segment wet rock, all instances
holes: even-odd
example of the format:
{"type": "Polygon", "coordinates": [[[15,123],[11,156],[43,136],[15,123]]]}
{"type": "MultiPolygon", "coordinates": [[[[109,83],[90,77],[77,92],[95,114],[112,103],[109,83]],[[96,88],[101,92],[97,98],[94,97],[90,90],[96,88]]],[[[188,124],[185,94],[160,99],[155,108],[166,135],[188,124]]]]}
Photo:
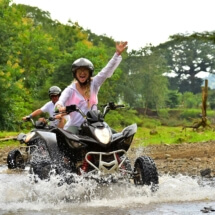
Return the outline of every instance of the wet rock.
{"type": "Polygon", "coordinates": [[[200,210],[204,213],[208,213],[213,212],[215,211],[215,209],[214,209],[211,207],[204,207],[204,209],[200,210]]]}
{"type": "Polygon", "coordinates": [[[159,133],[155,130],[151,130],[150,133],[150,135],[155,135],[159,133]]]}
{"type": "Polygon", "coordinates": [[[206,169],[202,170],[201,169],[200,173],[202,177],[209,176],[210,176],[211,172],[211,169],[209,168],[206,169]]]}

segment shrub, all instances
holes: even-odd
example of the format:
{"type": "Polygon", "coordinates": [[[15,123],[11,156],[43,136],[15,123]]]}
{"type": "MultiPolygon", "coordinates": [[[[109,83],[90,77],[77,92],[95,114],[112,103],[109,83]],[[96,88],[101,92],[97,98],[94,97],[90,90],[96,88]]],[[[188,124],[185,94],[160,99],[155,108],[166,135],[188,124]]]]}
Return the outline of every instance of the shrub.
{"type": "Polygon", "coordinates": [[[146,128],[152,129],[156,128],[156,127],[161,125],[161,124],[160,120],[146,117],[144,119],[143,117],[143,122],[142,126],[146,128]]]}
{"type": "Polygon", "coordinates": [[[183,119],[188,119],[186,120],[193,118],[200,118],[201,116],[201,110],[199,109],[184,109],[181,114],[180,117],[183,119]]]}
{"type": "Polygon", "coordinates": [[[110,126],[114,128],[125,127],[134,123],[137,123],[138,126],[142,126],[143,122],[143,119],[136,115],[136,111],[131,109],[127,110],[123,109],[119,109],[115,111],[111,111],[106,115],[105,120],[110,126]]]}
{"type": "Polygon", "coordinates": [[[158,112],[158,116],[161,118],[168,118],[169,116],[169,114],[168,109],[159,109],[158,112]]]}

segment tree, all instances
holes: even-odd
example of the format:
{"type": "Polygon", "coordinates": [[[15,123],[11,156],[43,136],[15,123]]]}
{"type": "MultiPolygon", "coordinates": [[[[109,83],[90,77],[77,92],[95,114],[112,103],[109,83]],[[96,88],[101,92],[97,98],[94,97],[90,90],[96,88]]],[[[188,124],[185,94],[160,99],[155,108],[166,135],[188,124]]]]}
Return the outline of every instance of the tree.
{"type": "Polygon", "coordinates": [[[17,6],[15,4],[11,5],[9,0],[2,0],[0,3],[0,17],[1,15],[0,26],[1,30],[0,35],[0,40],[1,44],[0,49],[0,68],[1,102],[0,119],[1,117],[0,128],[8,130],[14,128],[16,120],[21,118],[23,112],[23,108],[30,108],[32,100],[32,97],[37,98],[37,93],[46,80],[50,75],[53,70],[53,63],[56,56],[56,51],[57,49],[50,35],[43,31],[40,24],[35,24],[31,17],[30,19],[23,7],[17,6]]]}
{"type": "MultiPolygon", "coordinates": [[[[59,85],[63,90],[72,81],[71,66],[72,62],[78,58],[83,57],[89,58],[95,65],[95,74],[103,68],[111,57],[115,50],[115,43],[112,38],[108,38],[105,36],[99,37],[89,31],[85,30],[77,24],[70,21],[65,25],[50,19],[50,14],[39,9],[39,8],[22,5],[11,4],[11,0],[0,0],[0,44],[0,103],[1,101],[0,116],[1,120],[0,125],[0,129],[8,130],[13,129],[16,121],[20,121],[22,116],[30,112],[41,104],[41,101],[48,100],[47,91],[51,85],[59,85]]],[[[120,68],[117,68],[112,77],[105,82],[99,93],[99,100],[102,104],[108,101],[118,101],[119,96],[117,93],[118,85],[122,72],[120,68]]]]}
{"type": "Polygon", "coordinates": [[[213,42],[200,38],[183,35],[175,35],[171,36],[171,40],[165,43],[158,46],[157,48],[163,51],[164,54],[169,66],[169,70],[168,74],[170,81],[170,88],[173,89],[178,90],[183,93],[189,91],[195,94],[201,92],[202,79],[197,75],[201,72],[215,73],[215,45],[213,42]],[[175,77],[170,77],[172,73],[175,77]]]}
{"type": "Polygon", "coordinates": [[[166,104],[169,108],[174,108],[178,107],[179,104],[180,106],[180,102],[181,100],[182,94],[175,90],[169,90],[167,97],[166,104]]]}
{"type": "Polygon", "coordinates": [[[209,89],[208,92],[208,99],[209,107],[214,110],[215,108],[215,89],[209,89]]]}
{"type": "Polygon", "coordinates": [[[16,116],[19,116],[19,110],[23,105],[23,96],[28,97],[28,93],[24,88],[23,80],[21,78],[24,71],[19,62],[19,52],[18,50],[19,42],[16,42],[16,38],[18,38],[18,32],[22,29],[18,22],[22,18],[21,13],[14,8],[9,6],[10,2],[9,0],[2,0],[0,3],[0,30],[1,28],[0,35],[0,89],[0,103],[1,101],[0,116],[1,119],[0,124],[0,130],[7,130],[14,129],[15,126],[16,116]]]}
{"type": "Polygon", "coordinates": [[[185,108],[198,108],[201,102],[201,94],[197,94],[195,95],[191,92],[185,92],[182,96],[182,101],[185,108]]]}
{"type": "Polygon", "coordinates": [[[128,67],[126,77],[127,75],[127,79],[126,87],[128,87],[127,91],[124,91],[124,97],[125,101],[129,103],[133,102],[135,104],[139,103],[140,107],[144,107],[147,109],[148,107],[153,108],[158,108],[164,105],[164,103],[167,91],[167,87],[168,83],[167,78],[163,74],[167,71],[167,67],[166,62],[161,53],[156,51],[153,47],[146,47],[136,52],[134,51],[131,52],[128,58],[128,67]],[[127,94],[130,90],[130,96],[127,96],[127,94]],[[129,99],[133,97],[130,101],[129,99]],[[135,97],[135,102],[134,100],[135,97]]]}

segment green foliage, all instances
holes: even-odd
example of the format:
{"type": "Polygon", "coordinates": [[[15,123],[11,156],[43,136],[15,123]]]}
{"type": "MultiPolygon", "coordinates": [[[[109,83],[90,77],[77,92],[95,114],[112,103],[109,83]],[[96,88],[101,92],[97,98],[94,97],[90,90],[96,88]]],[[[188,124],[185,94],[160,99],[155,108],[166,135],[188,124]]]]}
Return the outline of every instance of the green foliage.
{"type": "MultiPolygon", "coordinates": [[[[23,116],[42,106],[42,103],[48,101],[47,92],[50,86],[57,85],[63,89],[72,81],[72,77],[70,69],[72,61],[80,57],[85,57],[91,59],[96,68],[95,74],[106,64],[109,58],[107,53],[104,49],[104,45],[101,43],[100,47],[94,47],[92,43],[88,40],[88,34],[76,23],[70,22],[66,25],[51,20],[48,12],[41,11],[39,8],[22,5],[9,4],[10,1],[2,0],[0,6],[0,15],[5,18],[0,20],[0,26],[1,30],[0,35],[0,40],[1,44],[0,49],[0,103],[1,101],[0,116],[1,120],[0,125],[0,130],[12,130],[20,128],[20,121],[23,116]]],[[[107,81],[104,87],[109,90],[101,90],[101,94],[102,98],[115,98],[114,88],[117,86],[115,81],[119,79],[121,71],[118,68],[111,82],[107,81]]]]}
{"type": "Polygon", "coordinates": [[[211,90],[210,88],[208,91],[208,101],[210,109],[214,109],[213,110],[215,109],[215,90],[213,89],[211,90]]]}
{"type": "MultiPolygon", "coordinates": [[[[180,108],[176,109],[159,109],[158,114],[161,125],[166,126],[175,127],[179,126],[192,125],[194,122],[201,121],[202,113],[202,112],[201,108],[195,108],[189,109],[183,108],[180,108]]],[[[210,121],[214,123],[215,122],[214,111],[212,110],[208,110],[207,113],[208,122],[210,125],[210,121]]]]}
{"type": "Polygon", "coordinates": [[[136,114],[136,111],[131,109],[130,110],[118,109],[116,111],[112,111],[107,114],[105,118],[106,121],[112,128],[117,129],[121,129],[127,126],[135,123],[139,126],[141,126],[143,123],[143,119],[139,118],[136,114]]]}
{"type": "MultiPolygon", "coordinates": [[[[0,130],[13,130],[22,128],[20,122],[21,118],[36,109],[41,107],[48,100],[47,93],[50,86],[54,85],[58,85],[62,90],[72,82],[71,65],[74,60],[81,57],[85,57],[91,60],[95,67],[95,74],[97,74],[107,63],[115,51],[115,41],[103,35],[98,36],[89,30],[85,30],[77,23],[70,21],[65,25],[55,20],[52,20],[49,13],[38,8],[25,5],[21,5],[11,4],[11,0],[0,0],[0,7],[0,101],[1,105],[0,112],[0,130]]],[[[193,38],[180,35],[178,36],[174,35],[172,40],[157,47],[148,46],[137,51],[134,50],[130,53],[123,53],[123,60],[110,79],[107,79],[101,88],[98,97],[101,104],[110,101],[121,101],[133,108],[152,108],[158,110],[167,106],[171,108],[175,108],[181,106],[183,108],[198,108],[201,103],[201,96],[196,93],[199,88],[201,80],[194,77],[197,72],[195,64],[203,71],[207,69],[212,73],[214,69],[214,44],[210,41],[214,41],[210,34],[210,39],[203,39],[197,35],[193,38]],[[175,80],[171,79],[169,88],[168,77],[164,75],[172,69],[178,75],[175,80]],[[191,88],[187,85],[191,83],[193,94],[189,92],[191,88]],[[189,70],[184,69],[187,66],[191,66],[189,70]],[[184,94],[180,94],[182,87],[184,94]],[[188,76],[187,80],[184,75],[188,76]]],[[[141,126],[145,124],[146,127],[156,127],[156,123],[143,119],[134,113],[126,113],[124,116],[123,111],[114,115],[109,119],[112,124],[116,126],[125,126],[135,122],[141,126]]],[[[163,109],[158,113],[161,118],[160,123],[167,123],[165,117],[171,120],[171,124],[177,125],[163,109]]],[[[214,108],[214,92],[209,90],[208,104],[210,108],[214,108]]],[[[182,115],[182,123],[184,119],[182,115]]]]}
{"type": "Polygon", "coordinates": [[[156,119],[145,117],[141,120],[143,120],[143,122],[141,126],[142,127],[150,129],[154,129],[161,125],[161,123],[159,119],[156,119]]]}
{"type": "Polygon", "coordinates": [[[135,147],[139,147],[146,146],[152,144],[170,144],[185,143],[189,143],[202,142],[209,141],[214,139],[214,132],[212,129],[208,129],[204,131],[201,129],[197,130],[199,131],[194,131],[191,129],[187,129],[186,132],[182,131],[182,127],[178,127],[158,126],[160,127],[156,127],[156,134],[150,134],[150,130],[151,132],[153,130],[143,127],[139,127],[134,141],[135,147]]]}
{"type": "MultiPolygon", "coordinates": [[[[10,146],[15,147],[20,145],[19,141],[18,141],[11,139],[12,140],[1,141],[0,144],[0,148],[8,147],[10,146]]],[[[15,137],[19,134],[17,132],[13,132],[1,131],[0,134],[0,139],[2,139],[11,137],[15,137]]]]}
{"type": "Polygon", "coordinates": [[[0,51],[0,103],[1,101],[0,116],[1,119],[0,124],[0,130],[6,130],[15,129],[15,125],[14,121],[16,120],[16,116],[20,110],[20,102],[23,98],[23,91],[26,93],[25,98],[29,95],[23,88],[23,81],[21,78],[23,70],[19,63],[19,53],[17,49],[20,43],[15,41],[18,36],[18,32],[20,29],[18,22],[19,19],[21,19],[21,14],[14,8],[9,6],[10,1],[4,0],[0,2],[0,9],[3,20],[1,17],[0,26],[1,30],[0,35],[0,44],[1,42],[0,51]]]}
{"type": "Polygon", "coordinates": [[[169,90],[167,97],[166,104],[169,108],[175,108],[179,106],[181,99],[182,94],[175,90],[169,90]]]}
{"type": "Polygon", "coordinates": [[[178,118],[180,119],[174,118],[162,118],[160,119],[161,123],[162,126],[175,127],[187,125],[190,125],[191,124],[189,120],[189,123],[186,119],[178,118]]]}
{"type": "Polygon", "coordinates": [[[13,148],[20,146],[20,145],[19,141],[11,140],[7,140],[9,141],[2,141],[0,144],[0,148],[12,147],[13,148]]]}
{"type": "Polygon", "coordinates": [[[182,103],[185,108],[195,108],[199,107],[199,103],[200,105],[202,101],[201,94],[197,94],[195,95],[191,92],[185,92],[182,96],[182,103]]]}
{"type": "Polygon", "coordinates": [[[161,118],[169,118],[169,110],[165,108],[166,109],[159,109],[158,112],[158,116],[161,118]]]}
{"type": "Polygon", "coordinates": [[[126,82],[124,84],[124,92],[123,98],[130,106],[135,107],[155,108],[157,109],[164,105],[167,93],[167,88],[168,84],[167,77],[162,75],[167,71],[167,66],[166,61],[163,57],[161,53],[156,51],[157,50],[150,46],[142,49],[138,52],[132,52],[129,56],[127,60],[127,73],[125,78],[126,82]]]}
{"type": "Polygon", "coordinates": [[[186,125],[188,124],[192,124],[193,120],[200,120],[201,118],[201,109],[161,109],[157,112],[159,113],[159,118],[161,122],[162,125],[167,126],[173,127],[186,125]]]}
{"type": "Polygon", "coordinates": [[[18,135],[17,132],[11,132],[5,131],[1,131],[0,134],[0,138],[5,138],[13,136],[17,136],[18,135]]]}
{"type": "MultiPolygon", "coordinates": [[[[187,128],[186,130],[182,130],[184,124],[179,125],[176,127],[170,125],[172,120],[176,120],[183,115],[189,120],[189,125],[191,125],[192,121],[191,117],[195,117],[196,120],[200,119],[195,115],[199,113],[199,110],[183,110],[179,109],[171,110],[168,115],[170,116],[174,116],[177,118],[169,118],[168,120],[167,126],[164,126],[161,119],[153,119],[153,118],[137,116],[136,111],[132,110],[121,109],[117,111],[112,111],[108,113],[106,117],[106,121],[111,125],[111,127],[120,132],[124,127],[137,122],[138,128],[134,138],[134,147],[139,147],[146,146],[152,144],[168,144],[187,143],[202,142],[209,141],[214,139],[214,131],[213,127],[215,122],[211,123],[212,128],[207,127],[204,131],[201,127],[199,130],[195,131],[191,128],[187,128]]],[[[11,141],[4,141],[6,142],[1,142],[0,147],[13,146],[17,146],[19,142],[11,141]]],[[[6,132],[4,131],[0,133],[0,138],[6,138],[4,137],[14,136],[18,135],[17,132],[6,132]]],[[[214,119],[214,111],[208,111],[208,117],[214,119]]],[[[24,132],[27,132],[30,128],[30,127],[26,130],[24,132]]],[[[23,132],[23,127],[21,131],[23,132]]]]}
{"type": "Polygon", "coordinates": [[[169,37],[172,39],[156,47],[161,50],[164,54],[165,58],[168,62],[169,69],[168,71],[169,75],[169,79],[172,79],[172,83],[170,80],[170,88],[173,90],[178,90],[182,93],[189,91],[195,94],[201,92],[201,86],[203,81],[197,74],[201,71],[212,73],[214,73],[215,61],[215,56],[214,58],[215,50],[215,46],[214,41],[211,41],[211,39],[202,38],[201,36],[195,36],[195,37],[188,35],[179,34],[169,37]],[[172,78],[171,74],[174,74],[174,77],[172,78]]]}
{"type": "Polygon", "coordinates": [[[193,119],[200,118],[201,114],[201,109],[184,109],[186,110],[182,111],[180,117],[181,115],[181,118],[189,120],[189,119],[193,119]]]}

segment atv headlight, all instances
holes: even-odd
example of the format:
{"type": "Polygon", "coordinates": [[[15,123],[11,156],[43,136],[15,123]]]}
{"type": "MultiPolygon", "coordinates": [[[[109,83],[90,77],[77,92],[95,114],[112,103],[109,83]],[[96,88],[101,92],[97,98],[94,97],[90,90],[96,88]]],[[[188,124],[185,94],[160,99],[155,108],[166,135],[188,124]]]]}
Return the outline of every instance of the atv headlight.
{"type": "Polygon", "coordinates": [[[26,143],[30,141],[30,140],[35,134],[35,132],[31,132],[27,134],[25,140],[26,143]]]}
{"type": "Polygon", "coordinates": [[[110,141],[111,135],[109,129],[105,128],[96,128],[95,130],[95,134],[99,141],[104,144],[108,144],[110,141]]]}

